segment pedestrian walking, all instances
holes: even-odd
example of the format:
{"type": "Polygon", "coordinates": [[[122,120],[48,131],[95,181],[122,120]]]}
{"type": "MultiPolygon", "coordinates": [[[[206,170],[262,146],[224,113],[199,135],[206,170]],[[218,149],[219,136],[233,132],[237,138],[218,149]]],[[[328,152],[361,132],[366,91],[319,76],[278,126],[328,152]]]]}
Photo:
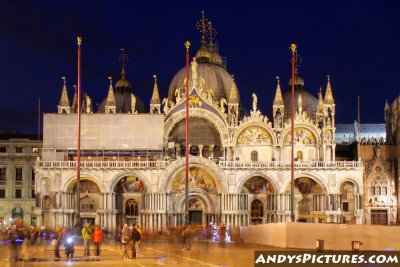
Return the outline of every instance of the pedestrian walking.
{"type": "Polygon", "coordinates": [[[142,240],[142,236],[141,231],[140,233],[137,227],[136,229],[136,225],[133,225],[132,236],[132,243],[133,241],[132,248],[132,258],[134,259],[138,257],[139,257],[140,243],[141,238],[142,240]]]}
{"type": "Polygon", "coordinates": [[[221,247],[225,247],[226,230],[226,227],[224,223],[222,222],[221,221],[219,228],[219,235],[220,241],[219,246],[221,247]]]}
{"type": "Polygon", "coordinates": [[[135,248],[137,257],[139,257],[144,256],[141,253],[141,241],[143,238],[143,233],[139,225],[137,223],[135,226],[135,229],[139,232],[140,236],[140,240],[134,244],[136,244],[136,247],[135,248]]]}
{"type": "Polygon", "coordinates": [[[190,250],[191,248],[190,230],[189,227],[184,227],[182,231],[182,250],[190,250]]]}
{"type": "Polygon", "coordinates": [[[127,249],[127,245],[128,245],[131,239],[131,231],[129,230],[129,226],[126,224],[124,224],[121,234],[121,242],[123,245],[124,252],[123,254],[123,258],[129,258],[127,249]]]}
{"type": "Polygon", "coordinates": [[[84,255],[82,256],[90,256],[90,242],[92,238],[92,231],[93,231],[90,223],[86,223],[84,228],[82,230],[82,235],[84,242],[84,255]]]}
{"type": "Polygon", "coordinates": [[[103,232],[100,228],[99,225],[96,225],[94,230],[93,233],[93,242],[95,246],[95,250],[96,256],[100,256],[100,249],[103,237],[103,232]]]}
{"type": "Polygon", "coordinates": [[[52,242],[54,242],[55,246],[55,257],[57,258],[61,258],[60,253],[60,247],[62,239],[62,230],[61,226],[57,226],[55,230],[55,233],[54,238],[52,242]]]}

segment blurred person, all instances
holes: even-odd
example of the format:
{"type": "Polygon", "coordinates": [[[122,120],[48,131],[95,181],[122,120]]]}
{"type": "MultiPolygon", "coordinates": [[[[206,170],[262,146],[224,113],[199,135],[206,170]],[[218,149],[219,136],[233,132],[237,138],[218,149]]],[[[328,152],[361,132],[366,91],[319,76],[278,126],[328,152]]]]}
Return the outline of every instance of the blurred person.
{"type": "Polygon", "coordinates": [[[221,247],[225,247],[226,230],[226,227],[224,223],[222,222],[221,221],[219,228],[219,235],[220,239],[219,246],[221,247]]]}
{"type": "Polygon", "coordinates": [[[184,227],[181,234],[182,236],[182,250],[189,250],[191,249],[190,238],[190,232],[189,227],[184,227]]]}
{"type": "Polygon", "coordinates": [[[90,241],[92,238],[92,232],[93,230],[90,223],[86,223],[84,228],[82,230],[82,236],[84,240],[84,255],[82,256],[90,256],[90,241]]]}
{"type": "Polygon", "coordinates": [[[137,229],[135,224],[132,231],[132,242],[133,240],[132,249],[132,258],[134,259],[138,257],[139,257],[139,252],[140,240],[142,239],[142,235],[140,231],[139,233],[138,227],[137,229]]]}
{"type": "Polygon", "coordinates": [[[62,230],[61,226],[57,226],[55,230],[54,241],[55,239],[55,257],[57,258],[61,258],[60,253],[60,246],[62,242],[63,238],[63,233],[64,235],[63,228],[62,230]]]}
{"type": "Polygon", "coordinates": [[[32,225],[30,231],[30,244],[33,245],[37,244],[37,240],[39,236],[39,231],[36,225],[32,225]]]}
{"type": "Polygon", "coordinates": [[[100,228],[99,225],[96,225],[93,234],[93,242],[95,246],[96,251],[95,249],[96,256],[100,256],[100,249],[103,237],[103,232],[100,228]]]}
{"type": "Polygon", "coordinates": [[[140,240],[136,243],[134,243],[138,246],[135,247],[137,257],[141,257],[143,255],[139,252],[141,252],[141,239],[143,239],[143,233],[139,225],[137,223],[135,226],[135,229],[139,232],[140,236],[140,240]]]}

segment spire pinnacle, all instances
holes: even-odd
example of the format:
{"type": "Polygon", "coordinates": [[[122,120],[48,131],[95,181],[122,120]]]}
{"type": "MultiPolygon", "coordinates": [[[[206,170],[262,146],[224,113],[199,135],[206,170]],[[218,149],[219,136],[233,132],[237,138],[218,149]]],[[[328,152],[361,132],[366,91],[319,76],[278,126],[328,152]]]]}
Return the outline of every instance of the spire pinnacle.
{"type": "Polygon", "coordinates": [[[67,91],[66,84],[66,79],[63,75],[62,79],[63,81],[63,85],[61,97],[59,102],[59,106],[69,107],[70,104],[67,91]]]}
{"type": "Polygon", "coordinates": [[[325,95],[324,104],[334,104],[334,101],[332,93],[331,85],[330,81],[330,77],[331,76],[327,75],[327,83],[325,95]]]}
{"type": "Polygon", "coordinates": [[[108,94],[105,106],[116,106],[116,103],[114,94],[112,84],[112,78],[110,75],[108,78],[110,83],[109,87],[108,94]]]}
{"type": "Polygon", "coordinates": [[[276,76],[277,82],[276,92],[273,104],[275,106],[280,106],[284,105],[284,104],[281,91],[280,84],[280,80],[279,76],[276,76]]]}
{"type": "Polygon", "coordinates": [[[323,112],[323,102],[324,104],[323,100],[322,89],[321,85],[319,90],[318,97],[318,113],[322,114],[323,112]]]}
{"type": "Polygon", "coordinates": [[[207,27],[207,19],[205,17],[205,13],[203,9],[201,12],[202,16],[200,20],[196,25],[196,28],[200,31],[202,36],[201,41],[202,45],[205,45],[206,41],[207,27]]]}
{"type": "MultiPolygon", "coordinates": [[[[239,102],[238,97],[238,90],[236,84],[235,85],[234,78],[233,80],[230,93],[229,98],[229,103],[232,104],[237,104],[239,102]]],[[[233,74],[232,77],[234,77],[233,74]]]]}
{"type": "Polygon", "coordinates": [[[160,104],[160,98],[158,89],[157,80],[157,76],[155,75],[153,75],[154,80],[154,84],[152,96],[151,101],[150,103],[153,104],[160,104]]]}
{"type": "Polygon", "coordinates": [[[126,90],[130,88],[131,88],[131,84],[125,77],[126,71],[125,73],[125,68],[130,59],[129,58],[127,54],[126,55],[125,50],[126,49],[122,48],[120,49],[121,53],[119,57],[119,61],[121,65],[121,76],[120,80],[117,81],[116,86],[117,90],[121,90],[121,88],[124,88],[126,90]]]}
{"type": "Polygon", "coordinates": [[[217,34],[217,32],[213,26],[211,21],[208,21],[207,26],[207,32],[209,40],[209,47],[208,47],[210,51],[212,51],[217,52],[215,48],[215,46],[213,42],[217,34]]]}

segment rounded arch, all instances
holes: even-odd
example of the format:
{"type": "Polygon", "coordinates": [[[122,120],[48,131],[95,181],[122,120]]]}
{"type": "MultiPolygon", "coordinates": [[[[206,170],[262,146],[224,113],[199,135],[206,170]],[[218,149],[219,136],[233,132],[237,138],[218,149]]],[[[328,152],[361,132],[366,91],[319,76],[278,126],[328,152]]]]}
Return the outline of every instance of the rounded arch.
{"type": "Polygon", "coordinates": [[[242,193],[242,189],[245,183],[246,182],[250,179],[254,177],[261,177],[265,179],[272,185],[274,192],[278,192],[278,186],[276,182],[270,177],[274,177],[272,175],[268,173],[264,173],[259,171],[255,172],[253,171],[249,171],[240,177],[238,181],[237,186],[235,190],[236,193],[242,193]]]}
{"type": "MultiPolygon", "coordinates": [[[[196,198],[202,201],[205,208],[204,212],[207,213],[215,213],[216,211],[214,204],[213,206],[213,201],[210,199],[208,195],[203,192],[197,191],[193,191],[189,192],[189,200],[195,198],[196,198]]],[[[176,211],[179,212],[184,212],[185,210],[185,195],[184,193],[179,196],[179,197],[176,204],[176,211]]]]}
{"type": "MultiPolygon", "coordinates": [[[[221,143],[224,147],[229,144],[228,133],[228,129],[225,121],[224,121],[214,113],[202,108],[189,108],[189,117],[194,117],[201,118],[205,119],[214,125],[219,133],[220,135],[221,143]]],[[[167,141],[170,134],[175,125],[186,118],[186,113],[185,109],[183,109],[178,111],[172,115],[165,121],[164,126],[164,141],[167,141]]]]}
{"type": "Polygon", "coordinates": [[[122,179],[129,176],[133,176],[137,177],[144,182],[144,183],[148,190],[152,187],[148,186],[151,184],[149,179],[142,173],[138,171],[128,171],[124,172],[121,172],[116,175],[111,179],[110,188],[109,187],[110,192],[114,192],[115,191],[115,187],[121,179],[122,179]]]}
{"type": "Polygon", "coordinates": [[[270,145],[277,145],[277,140],[276,135],[275,135],[270,127],[264,123],[255,121],[249,121],[251,122],[247,122],[240,125],[235,134],[233,138],[234,145],[238,146],[238,139],[241,134],[249,127],[259,127],[266,131],[271,139],[271,144],[267,144],[270,145]]]}
{"type": "MultiPolygon", "coordinates": [[[[309,125],[305,124],[297,124],[295,127],[295,133],[296,135],[296,130],[299,130],[304,129],[310,132],[312,132],[311,133],[315,139],[315,144],[312,144],[319,146],[321,143],[321,138],[319,132],[318,134],[318,129],[314,126],[309,125]]],[[[291,133],[291,129],[292,128],[288,127],[282,132],[282,137],[280,140],[279,145],[285,145],[285,139],[286,139],[289,134],[289,137],[291,133]]]]}
{"type": "Polygon", "coordinates": [[[344,179],[337,182],[335,188],[335,193],[339,194],[341,190],[342,185],[347,182],[349,182],[353,184],[356,192],[354,193],[360,193],[360,187],[356,180],[357,179],[355,179],[351,177],[348,177],[344,179]]]}
{"type": "MultiPolygon", "coordinates": [[[[303,172],[296,174],[294,178],[296,181],[296,179],[304,177],[309,178],[317,182],[321,187],[324,193],[330,193],[328,189],[328,185],[325,182],[323,178],[318,175],[314,173],[306,172],[303,172]]],[[[283,181],[281,188],[279,189],[279,193],[285,193],[285,192],[287,188],[290,184],[291,180],[290,173],[285,177],[284,183],[283,181]]]]}
{"type": "MultiPolygon", "coordinates": [[[[214,182],[215,180],[217,192],[222,193],[228,192],[228,183],[226,175],[219,167],[212,161],[202,157],[189,157],[189,163],[191,167],[194,166],[206,168],[206,170],[215,175],[214,182]]],[[[172,163],[172,164],[168,166],[163,174],[160,178],[159,189],[158,187],[159,192],[167,192],[170,188],[172,181],[178,173],[184,169],[186,165],[185,158],[180,158],[172,163]]]]}
{"type": "MultiPolygon", "coordinates": [[[[104,192],[105,190],[100,178],[91,173],[82,172],[80,176],[81,176],[81,181],[84,180],[90,181],[96,184],[99,189],[100,192],[104,192]]],[[[61,191],[67,192],[73,190],[74,187],[77,182],[77,178],[76,175],[73,175],[66,179],[65,180],[62,184],[61,187],[61,191]]]]}
{"type": "Polygon", "coordinates": [[[38,193],[40,193],[44,194],[50,192],[51,192],[52,185],[51,178],[47,176],[42,176],[37,179],[36,189],[38,193]]]}
{"type": "Polygon", "coordinates": [[[51,210],[53,207],[53,200],[52,196],[48,195],[46,195],[41,198],[41,204],[42,210],[51,210]]]}

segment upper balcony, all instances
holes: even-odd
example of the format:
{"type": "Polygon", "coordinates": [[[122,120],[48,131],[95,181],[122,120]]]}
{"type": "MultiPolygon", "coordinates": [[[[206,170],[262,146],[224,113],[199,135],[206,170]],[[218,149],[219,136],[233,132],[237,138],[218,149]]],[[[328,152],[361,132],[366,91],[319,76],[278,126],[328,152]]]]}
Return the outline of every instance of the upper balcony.
{"type": "MultiPolygon", "coordinates": [[[[291,170],[291,162],[271,161],[262,162],[256,161],[221,161],[220,159],[219,164],[220,168],[225,169],[268,169],[291,170]]],[[[363,166],[362,161],[313,161],[309,162],[303,161],[295,161],[294,164],[295,169],[299,169],[303,170],[308,169],[322,169],[320,170],[329,169],[347,169],[362,168],[363,166]]]]}
{"type": "MultiPolygon", "coordinates": [[[[144,161],[121,161],[117,160],[103,161],[96,161],[86,160],[80,162],[81,170],[106,169],[140,169],[144,170],[151,169],[164,169],[173,162],[171,161],[162,160],[144,161]]],[[[217,164],[223,169],[254,169],[291,170],[291,164],[286,162],[274,161],[268,161],[264,162],[256,161],[229,161],[219,160],[217,164]]],[[[363,167],[362,161],[314,161],[310,162],[302,161],[295,161],[295,169],[300,169],[304,170],[308,169],[327,170],[325,169],[334,170],[332,169],[345,170],[354,169],[363,167]]],[[[62,169],[67,170],[72,169],[76,169],[77,165],[77,161],[36,161],[36,168],[40,168],[45,170],[54,169],[62,169]]]]}
{"type": "MultiPolygon", "coordinates": [[[[81,161],[80,164],[81,170],[98,169],[164,169],[169,165],[169,161],[118,161],[114,160],[112,161],[81,161]]],[[[47,169],[65,169],[63,170],[76,169],[77,167],[77,161],[36,161],[36,168],[47,169]]]]}

